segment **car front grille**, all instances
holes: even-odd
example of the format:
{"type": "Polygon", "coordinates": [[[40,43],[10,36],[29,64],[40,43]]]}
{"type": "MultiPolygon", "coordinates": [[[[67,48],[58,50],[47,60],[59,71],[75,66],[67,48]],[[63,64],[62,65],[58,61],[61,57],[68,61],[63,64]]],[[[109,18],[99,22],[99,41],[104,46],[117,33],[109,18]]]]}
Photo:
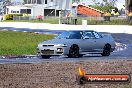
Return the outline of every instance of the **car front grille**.
{"type": "Polygon", "coordinates": [[[43,47],[53,46],[55,45],[43,45],[43,47]]]}
{"type": "Polygon", "coordinates": [[[41,50],[42,54],[47,55],[54,54],[54,50],[41,50]]]}

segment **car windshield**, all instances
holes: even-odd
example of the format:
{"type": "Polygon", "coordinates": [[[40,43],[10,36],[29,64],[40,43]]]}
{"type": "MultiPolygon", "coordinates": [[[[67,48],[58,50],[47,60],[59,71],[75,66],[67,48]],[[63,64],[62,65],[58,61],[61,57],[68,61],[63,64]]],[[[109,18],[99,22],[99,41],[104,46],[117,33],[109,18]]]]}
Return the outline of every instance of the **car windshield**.
{"type": "Polygon", "coordinates": [[[71,31],[69,32],[64,32],[57,37],[55,38],[58,39],[81,39],[82,37],[82,32],[80,31],[71,31]]]}

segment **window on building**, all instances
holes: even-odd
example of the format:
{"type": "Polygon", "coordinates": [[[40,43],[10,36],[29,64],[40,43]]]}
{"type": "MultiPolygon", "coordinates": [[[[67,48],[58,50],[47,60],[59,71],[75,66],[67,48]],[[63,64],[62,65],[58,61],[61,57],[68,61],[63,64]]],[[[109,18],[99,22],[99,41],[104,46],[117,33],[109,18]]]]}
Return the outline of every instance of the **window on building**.
{"type": "Polygon", "coordinates": [[[36,0],[32,0],[32,4],[36,4],[36,0]]]}
{"type": "Polygon", "coordinates": [[[43,4],[43,0],[23,0],[24,2],[24,4],[43,4]]]}
{"type": "Polygon", "coordinates": [[[31,9],[21,9],[20,12],[22,14],[31,14],[31,9]]]}
{"type": "Polygon", "coordinates": [[[26,13],[26,9],[20,9],[20,12],[21,14],[26,13]]]}
{"type": "Polygon", "coordinates": [[[31,14],[31,9],[27,9],[27,14],[31,14]]]}
{"type": "Polygon", "coordinates": [[[9,8],[5,9],[7,10],[7,15],[9,12],[9,8]]]}
{"type": "Polygon", "coordinates": [[[28,0],[28,3],[26,4],[31,4],[31,0],[28,0]]]}
{"type": "Polygon", "coordinates": [[[42,0],[37,0],[37,4],[42,4],[42,0]]]}
{"type": "Polygon", "coordinates": [[[28,4],[28,0],[23,0],[24,2],[24,4],[28,4]]]}
{"type": "Polygon", "coordinates": [[[53,2],[53,0],[50,1],[53,2]]]}
{"type": "Polygon", "coordinates": [[[13,11],[13,13],[16,13],[16,11],[13,11]]]}
{"type": "Polygon", "coordinates": [[[11,10],[11,13],[13,13],[13,10],[11,10]]]}
{"type": "Polygon", "coordinates": [[[45,0],[45,4],[47,4],[47,0],[45,0]]]}
{"type": "Polygon", "coordinates": [[[17,13],[17,11],[15,11],[11,10],[11,13],[17,13]]]}

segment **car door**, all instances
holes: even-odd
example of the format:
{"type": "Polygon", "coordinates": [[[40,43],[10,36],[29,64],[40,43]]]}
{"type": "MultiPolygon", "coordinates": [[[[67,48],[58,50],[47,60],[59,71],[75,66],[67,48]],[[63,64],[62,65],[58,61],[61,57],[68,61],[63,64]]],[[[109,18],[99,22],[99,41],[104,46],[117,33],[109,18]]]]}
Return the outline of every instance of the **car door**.
{"type": "Polygon", "coordinates": [[[95,36],[94,43],[95,44],[93,48],[93,51],[98,52],[102,52],[105,44],[105,41],[101,34],[97,33],[98,32],[93,32],[94,36],[95,36]]]}
{"type": "Polygon", "coordinates": [[[94,48],[96,45],[96,39],[93,33],[94,32],[89,31],[85,31],[87,32],[84,32],[83,36],[83,40],[82,40],[81,44],[83,44],[83,51],[86,52],[93,52],[94,48]]]}

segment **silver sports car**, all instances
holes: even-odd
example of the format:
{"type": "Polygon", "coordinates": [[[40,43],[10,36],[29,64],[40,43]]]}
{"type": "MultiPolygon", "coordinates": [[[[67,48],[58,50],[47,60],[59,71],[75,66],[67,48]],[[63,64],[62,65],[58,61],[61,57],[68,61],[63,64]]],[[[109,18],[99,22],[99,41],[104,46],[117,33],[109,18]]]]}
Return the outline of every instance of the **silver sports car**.
{"type": "Polygon", "coordinates": [[[62,55],[66,55],[71,58],[74,58],[81,57],[86,54],[101,54],[103,56],[109,56],[111,52],[115,49],[115,42],[111,35],[107,34],[103,34],[93,31],[66,31],[64,32],[57,37],[51,40],[46,41],[42,42],[39,45],[38,43],[37,51],[38,49],[38,54],[42,56],[42,58],[50,58],[51,56],[62,55]]]}

